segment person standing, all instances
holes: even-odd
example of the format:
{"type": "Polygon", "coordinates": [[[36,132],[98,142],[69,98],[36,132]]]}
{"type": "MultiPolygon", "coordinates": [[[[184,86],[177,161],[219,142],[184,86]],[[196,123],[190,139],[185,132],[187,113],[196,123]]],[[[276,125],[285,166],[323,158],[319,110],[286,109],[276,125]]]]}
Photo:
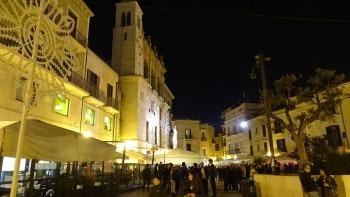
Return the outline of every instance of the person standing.
{"type": "Polygon", "coordinates": [[[311,169],[309,165],[308,164],[304,164],[303,167],[303,173],[302,171],[299,175],[300,179],[303,189],[307,195],[309,197],[319,197],[317,184],[315,180],[311,177],[310,173],[311,169]]]}
{"type": "Polygon", "coordinates": [[[217,176],[216,168],[213,163],[213,160],[211,159],[209,159],[209,164],[208,168],[209,180],[213,193],[213,197],[216,197],[217,194],[216,189],[216,184],[215,180],[217,176]]]}
{"type": "Polygon", "coordinates": [[[185,188],[186,181],[188,177],[188,170],[185,162],[182,162],[182,165],[179,170],[178,173],[179,182],[180,186],[179,190],[180,196],[184,196],[185,188]]]}
{"type": "Polygon", "coordinates": [[[207,194],[208,192],[208,172],[207,168],[205,168],[203,161],[202,164],[201,162],[199,166],[200,170],[200,176],[203,187],[204,192],[207,194]]]}
{"type": "Polygon", "coordinates": [[[175,197],[176,195],[176,182],[177,172],[175,166],[174,167],[171,163],[170,165],[170,191],[172,196],[175,197]]]}
{"type": "Polygon", "coordinates": [[[149,166],[149,164],[147,164],[145,168],[144,168],[142,172],[143,184],[143,191],[145,191],[145,188],[148,193],[149,190],[149,187],[151,179],[151,170],[149,166]],[[147,187],[147,190],[146,188],[147,187]]]}
{"type": "Polygon", "coordinates": [[[158,163],[156,163],[153,169],[153,176],[159,176],[159,168],[158,163]]]}
{"type": "Polygon", "coordinates": [[[186,183],[185,190],[186,197],[196,197],[200,196],[201,192],[201,184],[198,176],[194,170],[191,170],[188,174],[188,179],[186,183]]]}
{"type": "Polygon", "coordinates": [[[158,176],[154,176],[152,180],[153,186],[151,189],[150,196],[151,197],[166,197],[167,195],[160,183],[160,178],[158,176]]]}
{"type": "Polygon", "coordinates": [[[337,192],[336,191],[337,185],[334,179],[327,173],[326,173],[325,169],[320,168],[320,175],[317,181],[318,184],[321,188],[321,197],[330,197],[337,196],[337,192]]]}

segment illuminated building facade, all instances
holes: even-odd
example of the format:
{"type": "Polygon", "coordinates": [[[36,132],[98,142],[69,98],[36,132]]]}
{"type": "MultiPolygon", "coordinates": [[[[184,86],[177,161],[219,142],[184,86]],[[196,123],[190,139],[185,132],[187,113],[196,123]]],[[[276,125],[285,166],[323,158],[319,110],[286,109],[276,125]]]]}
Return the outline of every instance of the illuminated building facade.
{"type": "MultiPolygon", "coordinates": [[[[224,158],[229,159],[234,158],[238,161],[251,160],[257,157],[263,156],[267,157],[271,156],[268,137],[268,132],[266,122],[266,116],[262,115],[262,104],[244,103],[235,108],[230,108],[222,112],[223,125],[222,126],[224,140],[226,146],[223,146],[225,155],[224,158]],[[245,122],[244,127],[243,128],[241,122],[245,122]]],[[[306,136],[305,140],[309,140],[314,137],[324,138],[330,146],[340,151],[349,151],[349,144],[350,112],[344,109],[350,108],[350,100],[348,96],[350,89],[350,83],[348,82],[339,85],[343,90],[343,94],[340,106],[336,109],[332,119],[322,120],[318,120],[307,126],[305,131],[306,136]]],[[[282,155],[294,152],[296,145],[288,131],[272,119],[271,118],[271,123],[274,151],[277,158],[282,155]]],[[[291,113],[293,119],[302,113],[302,112],[311,108],[312,104],[302,102],[297,104],[295,109],[291,113]]],[[[272,112],[277,115],[277,116],[285,120],[284,109],[272,112]]]]}
{"type": "Polygon", "coordinates": [[[121,119],[120,140],[124,141],[133,142],[131,148],[143,154],[150,154],[150,147],[173,148],[173,133],[171,128],[170,111],[174,97],[165,83],[165,79],[164,75],[166,71],[163,59],[158,53],[155,46],[152,46],[150,39],[144,36],[142,21],[142,10],[136,1],[122,1],[116,5],[116,21],[113,35],[112,60],[112,65],[119,75],[120,86],[122,94],[121,97],[121,119]]]}
{"type": "MultiPolygon", "coordinates": [[[[63,1],[59,1],[64,13],[70,16],[74,21],[75,26],[69,38],[70,45],[75,49],[80,68],[69,74],[69,82],[65,83],[65,91],[64,95],[55,95],[43,92],[44,96],[33,93],[33,98],[37,97],[34,105],[29,112],[29,118],[34,118],[61,127],[90,136],[103,141],[114,141],[119,131],[119,106],[120,94],[118,85],[119,78],[117,73],[87,47],[87,41],[89,30],[89,21],[93,14],[82,0],[63,1]]],[[[22,109],[24,90],[25,78],[21,77],[0,86],[0,127],[2,121],[5,125],[7,121],[19,121],[22,109]]],[[[6,75],[6,73],[1,73],[1,75],[6,75]]]]}
{"type": "Polygon", "coordinates": [[[186,119],[182,120],[178,119],[173,121],[174,123],[177,134],[177,148],[197,153],[201,155],[201,160],[206,160],[210,159],[217,160],[217,155],[215,149],[216,142],[215,140],[214,127],[204,123],[202,123],[198,120],[188,120],[186,119]]]}

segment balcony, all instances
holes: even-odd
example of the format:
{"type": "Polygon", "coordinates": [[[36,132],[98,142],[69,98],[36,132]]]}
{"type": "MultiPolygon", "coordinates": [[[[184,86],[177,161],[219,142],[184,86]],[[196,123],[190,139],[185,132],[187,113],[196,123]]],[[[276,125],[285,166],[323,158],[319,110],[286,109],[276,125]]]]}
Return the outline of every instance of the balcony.
{"type": "Polygon", "coordinates": [[[87,39],[83,34],[78,31],[76,31],[75,34],[71,35],[71,42],[75,48],[76,48],[78,53],[82,53],[86,52],[87,43],[87,39]]]}
{"type": "Polygon", "coordinates": [[[86,97],[85,101],[95,106],[99,107],[104,105],[107,101],[106,95],[103,91],[98,88],[93,84],[91,84],[85,80],[82,76],[77,73],[73,72],[72,75],[69,80],[72,84],[71,83],[72,89],[70,92],[78,94],[78,96],[86,97]]]}
{"type": "Polygon", "coordinates": [[[66,91],[70,93],[75,96],[83,98],[81,97],[84,97],[89,96],[89,92],[86,91],[85,84],[83,78],[78,73],[72,72],[72,74],[69,79],[69,82],[71,83],[68,83],[65,85],[66,91]]]}
{"type": "Polygon", "coordinates": [[[185,135],[185,139],[193,139],[192,135],[185,135]]]}
{"type": "Polygon", "coordinates": [[[97,107],[100,107],[104,105],[107,101],[105,92],[101,90],[97,87],[96,88],[95,84],[86,83],[86,89],[90,94],[90,96],[85,99],[87,102],[97,107]]]}
{"type": "Polygon", "coordinates": [[[112,97],[107,97],[106,101],[106,105],[104,107],[105,111],[107,111],[109,113],[114,114],[119,113],[119,104],[117,100],[118,99],[116,99],[112,97]]]}
{"type": "Polygon", "coordinates": [[[202,136],[201,141],[207,141],[207,137],[203,137],[202,136]]]}
{"type": "Polygon", "coordinates": [[[231,149],[229,150],[229,154],[237,154],[241,153],[241,150],[237,148],[238,149],[231,149]]]}

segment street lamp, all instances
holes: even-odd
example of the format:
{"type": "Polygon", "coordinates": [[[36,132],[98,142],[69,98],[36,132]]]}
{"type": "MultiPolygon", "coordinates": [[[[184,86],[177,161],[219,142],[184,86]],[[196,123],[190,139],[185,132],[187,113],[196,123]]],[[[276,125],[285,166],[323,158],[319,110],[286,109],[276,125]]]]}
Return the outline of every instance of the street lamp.
{"type": "Polygon", "coordinates": [[[244,121],[240,122],[240,127],[243,128],[247,128],[248,126],[248,122],[247,121],[244,121]]]}
{"type": "Polygon", "coordinates": [[[269,142],[271,155],[271,166],[274,167],[275,156],[274,151],[272,133],[271,122],[270,117],[271,109],[271,105],[270,101],[268,97],[268,93],[266,76],[265,69],[265,62],[267,62],[271,61],[271,57],[264,57],[263,54],[260,54],[255,56],[256,62],[256,66],[253,67],[252,72],[250,75],[251,79],[255,80],[256,76],[255,69],[259,69],[260,73],[261,80],[262,86],[262,90],[264,107],[266,118],[266,123],[267,125],[269,142]]]}

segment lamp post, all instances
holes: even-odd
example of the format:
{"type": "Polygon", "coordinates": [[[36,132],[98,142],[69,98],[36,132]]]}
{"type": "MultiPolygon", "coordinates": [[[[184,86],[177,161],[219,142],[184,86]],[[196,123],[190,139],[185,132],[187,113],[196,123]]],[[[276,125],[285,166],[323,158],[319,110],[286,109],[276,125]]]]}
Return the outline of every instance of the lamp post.
{"type": "Polygon", "coordinates": [[[266,118],[268,133],[270,150],[271,154],[271,166],[274,167],[275,156],[274,151],[271,123],[270,117],[271,109],[271,105],[270,101],[268,97],[268,91],[266,78],[265,67],[265,62],[268,62],[272,59],[269,57],[264,57],[263,54],[260,54],[255,56],[256,62],[256,66],[254,67],[250,77],[253,79],[256,79],[255,68],[260,70],[260,74],[262,86],[262,90],[264,107],[266,118]]]}

